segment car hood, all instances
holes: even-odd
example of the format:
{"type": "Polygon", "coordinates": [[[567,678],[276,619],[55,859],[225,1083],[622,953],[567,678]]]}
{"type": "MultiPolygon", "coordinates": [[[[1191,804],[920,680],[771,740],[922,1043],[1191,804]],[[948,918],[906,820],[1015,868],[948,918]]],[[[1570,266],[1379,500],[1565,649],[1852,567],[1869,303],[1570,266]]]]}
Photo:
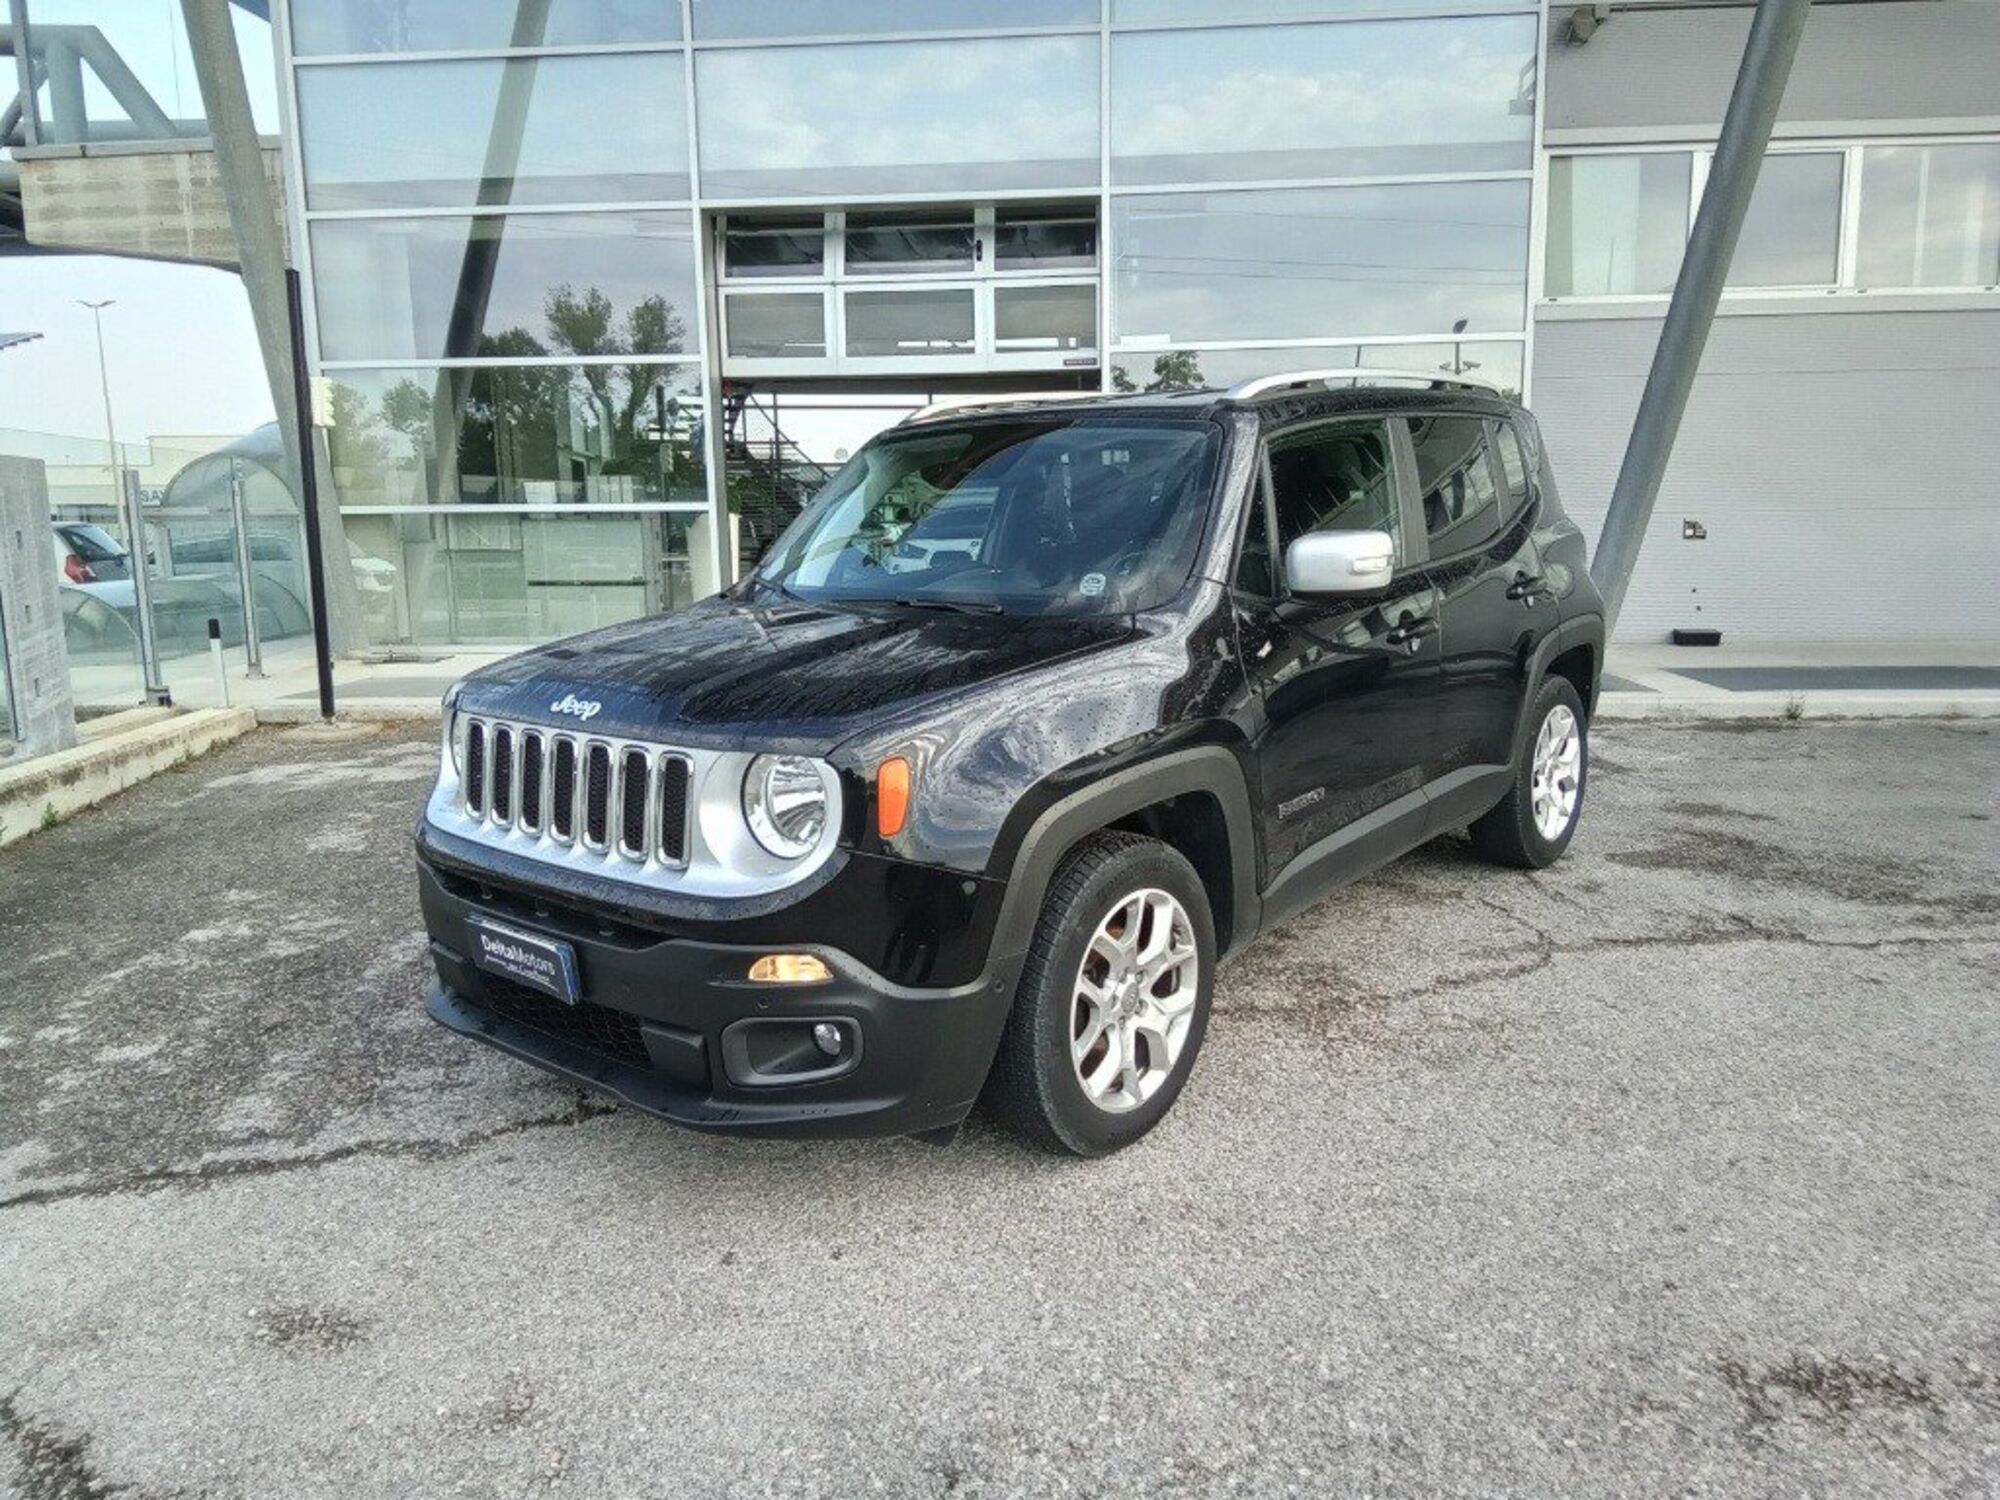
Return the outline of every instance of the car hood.
{"type": "Polygon", "coordinates": [[[465,680],[462,702],[466,708],[536,722],[576,725],[606,735],[723,747],[747,744],[822,753],[851,735],[903,710],[983,688],[1005,677],[1130,640],[1136,631],[1125,617],[1049,619],[956,614],[891,606],[828,608],[803,604],[762,607],[718,596],[678,613],[623,624],[540,647],[481,669],[465,680]]]}

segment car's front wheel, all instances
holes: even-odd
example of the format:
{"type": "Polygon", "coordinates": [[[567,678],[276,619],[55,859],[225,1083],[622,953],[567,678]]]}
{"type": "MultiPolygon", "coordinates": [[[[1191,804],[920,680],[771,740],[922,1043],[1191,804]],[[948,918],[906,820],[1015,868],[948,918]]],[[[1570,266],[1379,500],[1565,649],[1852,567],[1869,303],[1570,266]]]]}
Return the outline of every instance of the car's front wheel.
{"type": "Polygon", "coordinates": [[[1529,717],[1530,729],[1508,792],[1499,804],[1471,825],[1469,832],[1476,850],[1491,861],[1519,868],[1541,869],[1555,862],[1567,849],[1580,819],[1588,774],[1588,723],[1577,689],[1565,678],[1550,677],[1541,685],[1529,717]]]}
{"type": "Polygon", "coordinates": [[[1094,836],[1069,855],[1051,884],[987,1089],[989,1106],[1020,1133],[1049,1150],[1091,1156],[1112,1152],[1142,1137],[1167,1113],[1185,1082],[1206,1029],[1216,957],[1213,921],[1200,879],[1186,859],[1166,844],[1134,834],[1113,832],[1094,836]]]}

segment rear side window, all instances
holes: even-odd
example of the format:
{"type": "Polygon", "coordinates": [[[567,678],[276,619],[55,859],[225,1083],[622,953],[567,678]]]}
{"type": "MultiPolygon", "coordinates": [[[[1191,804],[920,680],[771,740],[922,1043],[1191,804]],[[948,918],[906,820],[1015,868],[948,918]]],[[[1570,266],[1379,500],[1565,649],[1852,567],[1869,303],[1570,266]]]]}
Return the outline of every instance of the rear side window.
{"type": "Polygon", "coordinates": [[[1518,434],[1511,423],[1498,423],[1496,427],[1496,450],[1501,462],[1502,475],[1507,489],[1505,512],[1510,517],[1526,504],[1529,497],[1528,467],[1518,434]]]}
{"type": "Polygon", "coordinates": [[[1444,556],[1478,547],[1496,536],[1502,524],[1502,510],[1489,455],[1489,426],[1482,417],[1447,415],[1408,419],[1424,520],[1432,556],[1444,556]]]}

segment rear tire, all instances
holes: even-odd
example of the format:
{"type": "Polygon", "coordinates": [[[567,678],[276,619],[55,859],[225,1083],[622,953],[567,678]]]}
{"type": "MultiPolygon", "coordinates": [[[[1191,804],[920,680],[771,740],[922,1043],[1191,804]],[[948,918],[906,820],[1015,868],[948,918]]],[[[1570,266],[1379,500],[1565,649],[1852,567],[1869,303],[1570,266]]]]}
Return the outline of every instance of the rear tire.
{"type": "Polygon", "coordinates": [[[1097,1157],[1127,1146],[1149,1132],[1173,1105],[1193,1065],[1205,1033],[1217,958],[1212,917],[1200,878],[1184,856],[1154,838],[1108,831],[1087,840],[1067,856],[1051,882],[984,1096],[991,1112],[1030,1142],[1050,1152],[1097,1157]]]}
{"type": "Polygon", "coordinates": [[[1582,814],[1588,771],[1588,723],[1576,688],[1564,677],[1549,677],[1543,681],[1527,719],[1530,727],[1518,756],[1512,783],[1502,801],[1470,826],[1471,841],[1479,854],[1491,862],[1515,868],[1542,869],[1554,863],[1566,851],[1582,814]]]}

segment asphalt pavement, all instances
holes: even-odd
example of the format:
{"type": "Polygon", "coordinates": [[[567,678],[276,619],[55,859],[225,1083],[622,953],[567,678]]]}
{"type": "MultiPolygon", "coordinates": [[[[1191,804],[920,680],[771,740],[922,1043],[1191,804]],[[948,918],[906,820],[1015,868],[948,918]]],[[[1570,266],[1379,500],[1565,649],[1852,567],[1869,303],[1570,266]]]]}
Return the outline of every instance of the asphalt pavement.
{"type": "Polygon", "coordinates": [[[317,746],[269,729],[0,853],[0,1492],[26,1497],[399,1496],[1994,1495],[2000,1473],[2000,728],[1967,723],[1603,726],[1582,831],[1563,865],[1534,877],[1485,867],[1449,839],[1316,906],[1225,969],[1205,1050],[1175,1114],[1144,1144],[1101,1163],[1042,1158],[977,1122],[955,1143],[760,1144],[702,1138],[600,1103],[431,1025],[408,837],[436,765],[429,735],[317,746]]]}

